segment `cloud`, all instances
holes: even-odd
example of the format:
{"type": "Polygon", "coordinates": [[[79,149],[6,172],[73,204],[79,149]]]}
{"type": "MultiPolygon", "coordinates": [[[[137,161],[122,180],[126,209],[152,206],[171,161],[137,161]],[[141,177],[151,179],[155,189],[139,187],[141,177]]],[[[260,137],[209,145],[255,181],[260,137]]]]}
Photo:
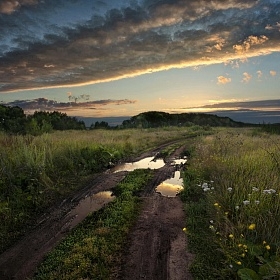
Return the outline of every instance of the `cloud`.
{"type": "Polygon", "coordinates": [[[252,77],[252,75],[248,74],[250,73],[245,72],[244,71],[243,76],[242,82],[248,83],[251,79],[252,77]]]}
{"type": "Polygon", "coordinates": [[[258,79],[262,79],[260,78],[264,75],[263,74],[261,70],[258,70],[257,73],[258,79]]]}
{"type": "Polygon", "coordinates": [[[73,110],[82,109],[84,110],[87,109],[93,110],[110,105],[125,105],[134,104],[138,101],[129,99],[111,100],[113,99],[101,100],[89,101],[77,102],[83,98],[86,100],[88,99],[88,95],[83,95],[78,98],[73,97],[73,95],[69,92],[68,94],[69,102],[58,102],[54,100],[50,100],[46,98],[39,98],[31,100],[16,100],[12,102],[7,103],[3,103],[4,105],[9,106],[17,106],[21,107],[25,111],[31,112],[38,111],[61,111],[65,112],[73,110]]]}
{"type": "Polygon", "coordinates": [[[209,109],[222,109],[220,108],[227,109],[233,109],[238,110],[236,109],[241,109],[246,110],[244,109],[250,110],[255,109],[262,110],[275,110],[280,109],[280,99],[275,99],[277,100],[272,100],[246,101],[242,101],[222,102],[216,103],[203,106],[200,108],[209,109]]]}
{"type": "Polygon", "coordinates": [[[241,54],[243,54],[249,51],[251,47],[255,45],[259,45],[265,43],[268,39],[269,38],[264,35],[259,36],[253,36],[251,35],[242,42],[243,43],[238,45],[238,44],[233,46],[233,50],[234,49],[236,53],[241,54]]]}
{"type": "Polygon", "coordinates": [[[273,70],[271,70],[270,73],[271,76],[276,76],[277,74],[277,72],[273,70]]]}
{"type": "Polygon", "coordinates": [[[20,8],[22,6],[34,5],[38,4],[38,1],[36,0],[2,0],[0,3],[0,13],[5,14],[10,14],[14,12],[20,8]]]}
{"type": "Polygon", "coordinates": [[[1,10],[3,14],[0,18],[1,31],[0,36],[0,92],[9,92],[30,89],[76,86],[110,81],[168,69],[189,67],[193,68],[220,63],[230,63],[238,65],[236,61],[280,51],[279,29],[275,28],[264,28],[270,25],[277,26],[278,15],[274,12],[280,9],[280,4],[276,1],[267,1],[216,0],[212,1],[200,0],[182,0],[106,1],[40,1],[21,1],[4,1],[1,10]],[[14,5],[8,13],[8,2],[14,5]],[[62,14],[67,14],[67,17],[57,17],[62,14]],[[7,9],[4,15],[4,5],[7,9]],[[31,6],[37,4],[36,9],[31,6]]]}
{"type": "Polygon", "coordinates": [[[218,76],[217,79],[218,79],[217,84],[226,84],[231,82],[231,78],[226,77],[222,76],[218,76]]]}

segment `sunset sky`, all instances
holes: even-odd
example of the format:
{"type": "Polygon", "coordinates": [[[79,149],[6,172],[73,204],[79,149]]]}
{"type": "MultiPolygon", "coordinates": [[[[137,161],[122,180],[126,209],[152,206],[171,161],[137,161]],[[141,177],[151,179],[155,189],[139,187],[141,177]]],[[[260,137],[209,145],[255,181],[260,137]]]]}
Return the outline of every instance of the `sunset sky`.
{"type": "Polygon", "coordinates": [[[246,122],[280,122],[280,0],[147,0],[0,0],[0,102],[5,105],[22,107],[26,113],[32,113],[36,110],[61,111],[71,116],[86,117],[104,117],[133,116],[145,111],[157,110],[170,113],[193,112],[212,112],[246,122]]]}

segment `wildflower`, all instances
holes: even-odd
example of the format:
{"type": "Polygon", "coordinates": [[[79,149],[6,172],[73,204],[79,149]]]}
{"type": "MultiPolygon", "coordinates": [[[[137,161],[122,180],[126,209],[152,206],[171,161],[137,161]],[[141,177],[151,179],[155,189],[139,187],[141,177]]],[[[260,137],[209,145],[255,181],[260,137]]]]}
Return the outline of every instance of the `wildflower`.
{"type": "Polygon", "coordinates": [[[229,238],[234,238],[234,235],[233,234],[229,234],[229,238]]]}
{"type": "Polygon", "coordinates": [[[242,247],[243,246],[240,242],[238,245],[238,247],[242,247]]]}
{"type": "Polygon", "coordinates": [[[213,225],[210,225],[209,228],[214,231],[215,230],[213,225]]]}
{"type": "Polygon", "coordinates": [[[187,231],[186,227],[184,227],[183,230],[185,233],[187,231]]]}
{"type": "Polygon", "coordinates": [[[254,230],[256,226],[256,224],[250,224],[248,228],[250,230],[254,230]]]}
{"type": "Polygon", "coordinates": [[[225,212],[225,215],[228,215],[229,213],[230,212],[225,212]]]}
{"type": "Polygon", "coordinates": [[[204,193],[205,192],[210,190],[210,188],[203,188],[204,193]]]}
{"type": "Polygon", "coordinates": [[[233,268],[233,265],[231,264],[228,266],[231,268],[233,268]]]}
{"type": "Polygon", "coordinates": [[[241,265],[242,263],[239,261],[236,262],[237,265],[241,265]]]}
{"type": "Polygon", "coordinates": [[[268,250],[270,250],[270,246],[268,245],[267,245],[264,247],[268,250]]]}
{"type": "Polygon", "coordinates": [[[252,190],[254,192],[258,191],[259,189],[255,187],[253,187],[252,190]]]}
{"type": "Polygon", "coordinates": [[[214,206],[218,207],[219,205],[217,202],[213,204],[215,205],[214,206]]]}
{"type": "Polygon", "coordinates": [[[243,247],[245,249],[247,249],[247,245],[244,244],[243,247]]]}
{"type": "Polygon", "coordinates": [[[263,241],[263,245],[264,245],[268,242],[265,241],[263,241]]]}
{"type": "Polygon", "coordinates": [[[212,224],[215,222],[212,220],[208,221],[212,224]]]}
{"type": "Polygon", "coordinates": [[[243,259],[245,257],[245,253],[242,253],[241,256],[243,259]]]}
{"type": "Polygon", "coordinates": [[[261,202],[259,200],[255,200],[255,204],[259,205],[258,204],[261,202]]]}
{"type": "Polygon", "coordinates": [[[231,192],[232,191],[232,187],[227,188],[228,191],[231,192]]]}
{"type": "Polygon", "coordinates": [[[249,200],[245,200],[244,199],[243,204],[246,205],[250,204],[250,201],[249,200]]]}
{"type": "Polygon", "coordinates": [[[236,210],[239,210],[239,206],[237,204],[235,207],[236,210]]]}

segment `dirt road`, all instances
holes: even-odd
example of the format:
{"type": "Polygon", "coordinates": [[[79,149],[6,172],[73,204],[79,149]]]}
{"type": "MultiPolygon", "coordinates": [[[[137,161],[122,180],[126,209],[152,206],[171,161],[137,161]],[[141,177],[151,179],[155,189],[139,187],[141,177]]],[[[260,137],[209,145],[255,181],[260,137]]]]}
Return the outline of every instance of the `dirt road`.
{"type": "MultiPolygon", "coordinates": [[[[183,230],[185,219],[185,215],[182,202],[178,197],[164,197],[154,191],[155,187],[160,183],[171,176],[179,167],[171,164],[173,158],[179,156],[185,148],[181,147],[174,152],[166,161],[165,166],[157,170],[153,179],[145,189],[141,195],[143,200],[143,209],[135,226],[130,233],[118,277],[120,280],[124,279],[175,280],[192,279],[187,269],[191,259],[191,255],[187,253],[186,244],[186,237],[183,230]]],[[[66,200],[52,208],[38,221],[38,225],[15,245],[0,256],[0,280],[12,279],[21,280],[32,277],[37,267],[45,255],[60,241],[64,238],[75,223],[77,216],[71,216],[71,209],[77,205],[86,197],[102,191],[111,189],[127,175],[126,171],[115,173],[105,172],[95,177],[90,185],[81,190],[73,197],[66,200]]],[[[163,146],[159,148],[143,155],[136,160],[149,156],[155,155],[163,146]]]]}

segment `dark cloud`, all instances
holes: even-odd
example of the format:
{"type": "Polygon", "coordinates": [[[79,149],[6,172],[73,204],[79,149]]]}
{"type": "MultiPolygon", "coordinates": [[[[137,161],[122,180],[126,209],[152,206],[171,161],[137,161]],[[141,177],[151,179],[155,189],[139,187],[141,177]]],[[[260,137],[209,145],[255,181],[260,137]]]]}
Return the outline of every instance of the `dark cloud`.
{"type": "Polygon", "coordinates": [[[61,0],[37,1],[18,1],[19,5],[25,9],[14,8],[17,12],[2,12],[9,1],[1,1],[0,18],[0,91],[14,91],[24,89],[44,88],[95,83],[117,79],[170,68],[212,64],[264,54],[274,51],[280,51],[279,22],[278,12],[280,8],[280,2],[269,0],[249,1],[231,0],[227,1],[221,0],[210,1],[202,0],[194,0],[112,1],[106,0],[102,1],[76,0],[66,2],[61,0]]]}
{"type": "Polygon", "coordinates": [[[25,6],[34,5],[38,4],[38,1],[36,0],[1,0],[0,3],[0,13],[6,14],[10,14],[18,10],[22,7],[25,6]]]}
{"type": "Polygon", "coordinates": [[[203,106],[202,108],[216,109],[223,108],[238,108],[243,110],[248,109],[248,110],[253,109],[267,109],[271,108],[278,109],[280,110],[280,99],[278,100],[267,100],[253,101],[233,102],[225,102],[208,105],[203,106]]]}
{"type": "Polygon", "coordinates": [[[6,103],[1,103],[7,106],[17,106],[21,107],[25,111],[61,111],[59,110],[68,111],[74,109],[90,109],[92,110],[99,109],[102,107],[110,105],[116,105],[133,104],[137,102],[136,100],[123,99],[119,100],[111,100],[113,99],[101,100],[90,101],[76,102],[83,99],[87,99],[86,96],[80,96],[76,98],[69,99],[69,102],[58,102],[54,100],[50,100],[45,98],[39,98],[31,100],[16,100],[12,102],[6,103]]]}

